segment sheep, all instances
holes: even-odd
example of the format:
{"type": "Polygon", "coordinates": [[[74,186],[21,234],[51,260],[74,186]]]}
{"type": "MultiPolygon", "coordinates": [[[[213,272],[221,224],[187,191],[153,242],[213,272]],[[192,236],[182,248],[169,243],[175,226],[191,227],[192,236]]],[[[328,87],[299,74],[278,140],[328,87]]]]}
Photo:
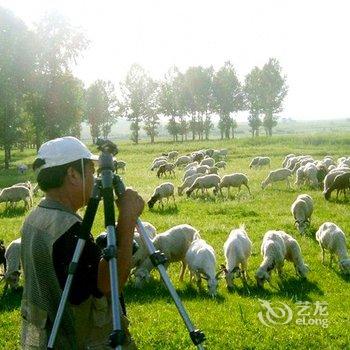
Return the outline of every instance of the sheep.
{"type": "Polygon", "coordinates": [[[230,187],[238,187],[238,193],[240,192],[242,184],[243,185],[248,189],[249,194],[251,194],[250,189],[248,185],[248,178],[245,174],[241,173],[234,173],[232,174],[223,176],[221,180],[219,186],[221,194],[222,193],[221,189],[227,186],[228,196],[230,195],[230,187]]]}
{"type": "Polygon", "coordinates": [[[204,159],[205,155],[203,152],[199,151],[197,152],[195,152],[191,154],[192,161],[194,162],[197,161],[195,162],[200,162],[204,159]]]}
{"type": "Polygon", "coordinates": [[[262,189],[266,188],[269,184],[273,184],[275,182],[286,180],[287,185],[290,190],[290,183],[288,178],[291,176],[292,176],[292,174],[291,170],[284,168],[280,168],[276,170],[270,172],[267,177],[261,184],[262,189]]]}
{"type": "Polygon", "coordinates": [[[192,167],[187,170],[185,172],[182,179],[183,181],[188,177],[193,176],[191,175],[197,174],[197,167],[192,167]]]}
{"type": "Polygon", "coordinates": [[[169,182],[165,182],[167,183],[162,183],[161,185],[157,186],[148,202],[148,205],[150,209],[152,209],[157,201],[159,201],[163,209],[163,204],[162,200],[163,198],[167,198],[167,202],[169,201],[169,197],[172,197],[175,205],[174,189],[174,185],[169,182]]]}
{"type": "Polygon", "coordinates": [[[3,265],[3,274],[5,274],[6,270],[6,261],[5,254],[6,248],[4,244],[4,241],[2,240],[0,240],[0,265],[3,265]]]}
{"type": "Polygon", "coordinates": [[[294,155],[296,154],[289,154],[286,156],[285,157],[282,163],[282,167],[286,167],[287,164],[289,159],[296,156],[294,155]]]}
{"type": "Polygon", "coordinates": [[[192,163],[192,160],[190,156],[182,156],[178,158],[177,159],[175,162],[175,166],[180,167],[180,166],[184,166],[190,163],[191,161],[192,163]]]}
{"type": "Polygon", "coordinates": [[[270,169],[270,165],[271,159],[268,157],[254,157],[249,166],[249,168],[262,168],[260,167],[268,165],[270,169]]]}
{"type": "Polygon", "coordinates": [[[344,191],[344,198],[346,198],[346,190],[350,188],[350,172],[345,172],[347,173],[340,174],[335,177],[334,180],[330,186],[326,191],[324,194],[325,199],[329,201],[332,191],[337,190],[336,200],[337,199],[338,201],[338,196],[340,191],[344,191]]]}
{"type": "Polygon", "coordinates": [[[218,278],[221,272],[216,273],[216,259],[214,250],[212,246],[206,243],[206,241],[202,239],[197,239],[192,242],[187,251],[185,258],[190,271],[190,283],[195,275],[197,286],[200,290],[202,279],[207,280],[207,284],[209,293],[212,297],[215,297],[217,292],[218,278]]]}
{"type": "Polygon", "coordinates": [[[28,170],[28,166],[24,164],[21,164],[17,166],[18,173],[21,174],[25,174],[28,170]]]}
{"type": "Polygon", "coordinates": [[[8,202],[13,203],[23,200],[25,204],[25,208],[29,209],[32,204],[32,196],[31,192],[27,187],[23,186],[13,186],[11,187],[5,188],[1,191],[0,196],[0,202],[4,202],[6,203],[6,207],[7,209],[8,202]]]}
{"type": "Polygon", "coordinates": [[[285,260],[292,262],[294,265],[295,270],[297,275],[302,278],[306,278],[309,271],[310,270],[308,266],[304,261],[302,256],[301,249],[297,241],[291,236],[285,232],[283,231],[278,231],[279,235],[280,234],[283,239],[285,244],[286,250],[285,260]]]}
{"type": "Polygon", "coordinates": [[[218,174],[219,169],[215,166],[213,167],[209,167],[209,168],[207,173],[210,174],[218,174]]]}
{"type": "Polygon", "coordinates": [[[298,196],[294,202],[292,203],[291,210],[293,216],[298,230],[301,234],[305,234],[305,229],[310,226],[311,217],[313,210],[313,202],[312,198],[308,195],[307,194],[303,194],[298,196]]]}
{"type": "Polygon", "coordinates": [[[226,169],[227,163],[226,161],[220,161],[216,163],[215,164],[214,166],[218,168],[221,168],[226,169]]]}
{"type": "Polygon", "coordinates": [[[260,265],[255,275],[257,282],[258,287],[263,287],[264,282],[266,281],[270,282],[271,274],[272,270],[276,267],[279,276],[282,276],[285,256],[286,256],[286,248],[284,240],[281,236],[278,231],[272,231],[272,230],[265,233],[261,247],[261,255],[263,255],[263,261],[260,265]]]}
{"type": "Polygon", "coordinates": [[[208,172],[211,167],[210,167],[207,165],[201,165],[197,167],[196,170],[197,173],[204,174],[208,172]]]}
{"type": "Polygon", "coordinates": [[[167,160],[163,159],[159,159],[152,163],[150,170],[153,171],[156,169],[157,169],[162,165],[166,164],[167,162],[167,160]]]}
{"type": "Polygon", "coordinates": [[[194,167],[196,168],[199,164],[196,160],[195,162],[192,162],[186,165],[183,170],[186,171],[191,168],[194,167]]]}
{"type": "Polygon", "coordinates": [[[16,289],[18,288],[20,273],[20,267],[21,245],[21,238],[12,241],[8,246],[5,253],[6,265],[6,272],[4,276],[5,284],[5,291],[9,287],[12,289],[16,289]]]}
{"type": "Polygon", "coordinates": [[[203,159],[200,163],[200,165],[208,165],[210,167],[214,166],[215,162],[216,161],[212,158],[207,158],[203,159]]]}
{"type": "Polygon", "coordinates": [[[211,157],[212,157],[212,156],[214,153],[214,149],[209,149],[205,150],[205,155],[211,157]]]}
{"type": "Polygon", "coordinates": [[[201,176],[196,179],[192,185],[186,192],[187,197],[190,197],[191,193],[196,189],[201,189],[202,193],[203,195],[204,193],[204,189],[214,188],[214,194],[216,194],[221,189],[219,188],[220,178],[218,175],[214,174],[209,174],[207,175],[201,176]]]}
{"type": "Polygon", "coordinates": [[[121,160],[119,161],[114,161],[115,168],[117,173],[118,173],[118,170],[122,170],[123,172],[124,173],[125,173],[126,163],[126,162],[121,160]]]}
{"type": "Polygon", "coordinates": [[[167,172],[171,175],[175,176],[175,171],[174,173],[175,165],[172,163],[166,163],[162,165],[161,165],[158,170],[157,173],[157,177],[159,178],[167,172]]]}
{"type": "Polygon", "coordinates": [[[172,151],[168,153],[168,160],[172,161],[176,159],[178,156],[178,152],[176,151],[172,151]]]}
{"type": "Polygon", "coordinates": [[[234,229],[230,232],[229,236],[224,244],[224,253],[226,262],[226,266],[222,265],[225,276],[226,282],[229,289],[233,287],[233,279],[236,277],[242,277],[243,281],[246,282],[248,276],[247,273],[247,262],[251,254],[252,247],[252,243],[247,234],[244,225],[238,229],[234,229]]]}
{"type": "Polygon", "coordinates": [[[190,176],[186,178],[185,178],[184,182],[178,187],[178,195],[181,196],[184,189],[188,187],[191,187],[195,180],[199,177],[204,176],[201,174],[194,174],[190,176]]]}
{"type": "Polygon", "coordinates": [[[329,190],[331,187],[336,177],[339,175],[346,173],[347,171],[343,169],[334,169],[328,173],[324,179],[323,184],[324,182],[324,189],[323,193],[326,200],[329,200],[331,196],[331,192],[329,190]]]}
{"type": "Polygon", "coordinates": [[[316,240],[318,241],[322,251],[322,263],[325,264],[325,250],[328,250],[330,253],[330,266],[332,266],[334,255],[338,255],[339,266],[342,273],[350,274],[350,259],[347,251],[346,244],[346,238],[344,232],[335,224],[331,222],[324,222],[320,227],[316,233],[316,240]]]}
{"type": "MultiPolygon", "coordinates": [[[[199,232],[193,227],[187,224],[182,224],[173,227],[166,231],[155,236],[152,242],[156,250],[160,251],[166,256],[167,260],[164,266],[168,269],[169,263],[181,261],[182,265],[180,273],[179,280],[182,282],[186,267],[186,253],[193,240],[201,238],[199,232]]],[[[144,281],[149,280],[151,271],[154,267],[149,258],[147,258],[141,262],[139,267],[134,271],[135,279],[135,283],[137,287],[141,287],[144,281]]]]}

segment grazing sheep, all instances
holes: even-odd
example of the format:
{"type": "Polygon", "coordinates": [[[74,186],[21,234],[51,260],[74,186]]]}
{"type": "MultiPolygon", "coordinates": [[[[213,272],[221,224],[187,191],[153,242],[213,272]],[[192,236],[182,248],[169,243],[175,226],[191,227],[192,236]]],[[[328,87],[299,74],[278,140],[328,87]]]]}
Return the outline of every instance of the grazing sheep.
{"type": "Polygon", "coordinates": [[[220,161],[216,163],[215,164],[214,166],[218,168],[221,168],[226,169],[227,163],[226,161],[220,161]]]}
{"type": "Polygon", "coordinates": [[[25,174],[28,170],[28,166],[24,164],[21,164],[17,166],[18,173],[21,174],[25,174]]]}
{"type": "Polygon", "coordinates": [[[197,173],[204,174],[208,172],[211,167],[210,167],[207,165],[201,165],[196,168],[197,173]]]}
{"type": "Polygon", "coordinates": [[[350,172],[345,172],[347,173],[337,175],[334,179],[334,180],[330,186],[326,191],[324,194],[326,200],[329,200],[331,196],[332,191],[337,190],[336,198],[338,201],[338,196],[340,191],[344,191],[344,198],[346,198],[346,190],[350,188],[350,172]]]}
{"type": "Polygon", "coordinates": [[[289,154],[286,156],[285,157],[282,163],[282,167],[286,167],[289,159],[296,156],[294,155],[296,154],[289,154]]]}
{"type": "Polygon", "coordinates": [[[168,160],[172,161],[176,159],[178,156],[178,152],[176,151],[172,151],[168,153],[168,160]]]}
{"type": "Polygon", "coordinates": [[[324,222],[320,227],[316,233],[316,240],[318,241],[322,251],[322,263],[325,264],[325,250],[328,250],[330,253],[330,266],[332,266],[334,255],[338,256],[339,265],[340,269],[343,273],[350,274],[350,259],[347,251],[346,244],[346,238],[344,232],[335,224],[331,222],[324,222]]]}
{"type": "Polygon", "coordinates": [[[245,174],[241,173],[233,173],[235,174],[227,175],[223,176],[220,182],[219,187],[222,194],[221,188],[227,187],[228,193],[229,196],[230,192],[230,188],[233,187],[238,187],[238,193],[240,192],[242,184],[243,185],[248,189],[249,194],[251,194],[250,189],[248,185],[248,178],[245,174]]]}
{"type": "Polygon", "coordinates": [[[301,194],[303,195],[299,195],[293,203],[291,207],[291,211],[295,220],[295,223],[299,232],[303,235],[305,233],[305,229],[309,227],[313,210],[313,201],[312,199],[309,195],[305,194],[301,194]]]}
{"type": "Polygon", "coordinates": [[[301,249],[297,241],[291,236],[283,231],[276,231],[280,234],[284,241],[286,249],[286,252],[285,259],[293,263],[295,268],[296,274],[305,279],[310,269],[309,268],[305,263],[302,256],[301,249]]]}
{"type": "Polygon", "coordinates": [[[154,161],[151,166],[150,170],[153,171],[156,169],[157,169],[162,165],[166,164],[167,162],[167,160],[165,159],[161,159],[154,161]]]}
{"type": "Polygon", "coordinates": [[[157,186],[148,202],[148,205],[150,209],[152,209],[157,201],[159,201],[163,209],[163,204],[162,199],[165,198],[167,199],[167,203],[169,201],[169,197],[172,197],[175,205],[174,189],[174,185],[169,182],[165,182],[167,183],[162,183],[161,185],[157,186]]]}
{"type": "Polygon", "coordinates": [[[174,164],[176,165],[174,166],[181,167],[179,166],[184,166],[192,162],[192,160],[190,156],[182,156],[178,158],[177,159],[174,164]]]}
{"type": "Polygon", "coordinates": [[[251,254],[252,247],[252,243],[247,234],[244,225],[238,229],[234,229],[230,232],[229,236],[224,244],[224,253],[226,262],[226,266],[222,265],[225,276],[226,281],[228,289],[233,287],[233,279],[237,277],[241,277],[245,283],[247,279],[247,262],[251,254]]]}
{"type": "Polygon", "coordinates": [[[5,291],[9,287],[12,289],[16,289],[18,288],[20,272],[20,267],[21,245],[21,238],[12,241],[8,246],[5,253],[6,265],[6,272],[4,276],[5,284],[5,291]]]}
{"type": "Polygon", "coordinates": [[[197,189],[201,189],[202,193],[203,194],[204,194],[204,190],[215,187],[214,188],[214,194],[216,194],[219,190],[221,191],[219,187],[220,179],[219,175],[213,174],[209,174],[197,178],[192,185],[186,192],[186,194],[189,198],[193,191],[197,189]]]}
{"type": "MultiPolygon", "coordinates": [[[[185,257],[189,247],[193,240],[201,238],[198,231],[193,227],[187,224],[181,224],[173,227],[163,233],[157,234],[152,241],[156,250],[162,251],[167,259],[167,261],[164,265],[166,269],[170,263],[181,261],[182,265],[179,278],[182,282],[186,267],[186,261],[185,257]]],[[[141,263],[134,273],[135,277],[135,283],[137,287],[141,287],[144,281],[150,280],[150,272],[154,267],[149,258],[145,258],[141,263]]]]}
{"type": "Polygon", "coordinates": [[[4,266],[3,267],[3,274],[5,274],[6,270],[6,261],[5,254],[6,248],[4,244],[4,241],[2,240],[0,240],[0,265],[4,266]]]}
{"type": "Polygon", "coordinates": [[[219,169],[215,166],[213,167],[209,167],[208,172],[208,174],[218,174],[219,169]]]}
{"type": "Polygon", "coordinates": [[[157,173],[157,177],[160,178],[161,176],[166,174],[166,172],[168,172],[170,177],[170,175],[176,176],[175,175],[175,171],[174,173],[175,165],[172,163],[166,163],[162,165],[161,165],[158,170],[157,173]]]}
{"type": "Polygon", "coordinates": [[[126,162],[121,160],[119,161],[114,161],[114,165],[117,173],[118,173],[118,170],[122,170],[124,174],[125,172],[126,166],[126,162]]]}
{"type": "Polygon", "coordinates": [[[212,157],[212,156],[214,153],[214,149],[209,149],[205,150],[205,155],[211,157],[212,157]]]}
{"type": "Polygon", "coordinates": [[[347,171],[343,169],[334,169],[328,173],[324,179],[323,184],[324,182],[324,189],[323,193],[326,200],[329,200],[331,196],[331,191],[329,191],[336,177],[339,175],[346,173],[347,171]]]}
{"type": "Polygon", "coordinates": [[[178,195],[181,196],[184,189],[192,186],[195,180],[199,177],[204,176],[201,174],[194,174],[190,176],[186,178],[185,178],[184,182],[178,187],[178,195]]]}
{"type": "Polygon", "coordinates": [[[187,170],[185,172],[182,179],[183,181],[188,177],[193,176],[191,175],[197,174],[197,167],[192,167],[187,170]]]}
{"type": "Polygon", "coordinates": [[[291,176],[292,176],[292,174],[291,170],[285,168],[281,168],[270,172],[267,177],[261,184],[262,189],[266,188],[269,184],[272,184],[279,181],[283,181],[285,180],[289,189],[290,189],[290,183],[288,178],[291,176]]]}
{"type": "Polygon", "coordinates": [[[192,153],[191,157],[193,162],[200,162],[204,159],[205,155],[203,152],[199,151],[199,152],[192,153]]]}
{"type": "Polygon", "coordinates": [[[216,161],[212,158],[207,158],[203,159],[200,163],[200,165],[206,165],[210,167],[214,166],[215,162],[216,161]]]}
{"type": "Polygon", "coordinates": [[[221,272],[216,273],[216,259],[214,250],[212,246],[208,244],[202,239],[197,239],[192,242],[187,251],[185,258],[190,271],[190,281],[192,281],[194,275],[196,279],[197,286],[200,290],[202,279],[207,280],[207,283],[209,294],[213,297],[217,294],[218,276],[221,272]]]}
{"type": "Polygon", "coordinates": [[[255,157],[251,162],[249,166],[249,168],[253,168],[252,167],[256,168],[260,168],[264,166],[268,166],[270,168],[271,159],[268,157],[255,157]]]}
{"type": "Polygon", "coordinates": [[[5,202],[6,204],[6,208],[7,208],[9,201],[12,204],[20,201],[23,200],[25,204],[25,208],[29,209],[31,207],[32,203],[32,196],[31,192],[27,187],[23,186],[14,186],[6,188],[5,188],[1,191],[0,196],[0,202],[5,202]]]}
{"type": "Polygon", "coordinates": [[[186,171],[191,168],[193,167],[195,168],[200,164],[196,161],[194,162],[192,162],[186,165],[183,170],[186,171]]]}
{"type": "Polygon", "coordinates": [[[261,247],[261,253],[263,256],[263,260],[256,273],[257,286],[262,287],[265,281],[271,282],[270,281],[272,269],[276,268],[279,275],[281,278],[283,271],[284,261],[286,254],[286,247],[283,239],[279,233],[279,231],[272,231],[272,230],[265,233],[261,247]]]}

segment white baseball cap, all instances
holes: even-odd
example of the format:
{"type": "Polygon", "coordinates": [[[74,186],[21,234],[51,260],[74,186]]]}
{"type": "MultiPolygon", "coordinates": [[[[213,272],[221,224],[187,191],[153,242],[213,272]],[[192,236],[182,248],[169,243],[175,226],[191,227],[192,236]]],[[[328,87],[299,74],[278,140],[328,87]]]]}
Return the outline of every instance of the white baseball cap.
{"type": "Polygon", "coordinates": [[[73,162],[77,160],[82,159],[98,160],[98,156],[92,154],[89,150],[81,141],[74,137],[70,136],[65,136],[67,137],[57,138],[49,141],[42,144],[38,152],[37,158],[44,160],[45,162],[38,170],[44,169],[69,163],[73,162]]]}

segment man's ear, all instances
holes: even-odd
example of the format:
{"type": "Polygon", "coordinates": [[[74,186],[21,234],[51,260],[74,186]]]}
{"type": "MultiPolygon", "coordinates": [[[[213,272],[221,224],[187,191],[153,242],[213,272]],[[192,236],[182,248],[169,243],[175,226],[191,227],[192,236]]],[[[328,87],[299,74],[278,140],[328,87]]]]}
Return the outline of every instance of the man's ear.
{"type": "Polygon", "coordinates": [[[76,186],[76,185],[80,185],[81,181],[81,176],[73,167],[69,167],[67,170],[67,174],[66,179],[70,184],[76,186]]]}

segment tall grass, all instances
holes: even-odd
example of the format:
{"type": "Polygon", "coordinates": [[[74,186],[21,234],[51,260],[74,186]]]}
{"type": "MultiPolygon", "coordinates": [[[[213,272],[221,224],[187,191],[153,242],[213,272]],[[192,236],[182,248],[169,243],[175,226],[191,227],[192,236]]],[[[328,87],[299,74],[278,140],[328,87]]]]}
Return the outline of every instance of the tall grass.
{"type": "MultiPolygon", "coordinates": [[[[157,207],[152,211],[145,209],[141,219],[152,222],[160,233],[176,224],[187,223],[197,228],[204,239],[215,248],[218,264],[224,262],[222,247],[231,229],[245,223],[249,235],[253,242],[253,251],[247,271],[252,279],[246,286],[236,279],[234,291],[227,291],[224,280],[219,283],[217,299],[210,298],[204,288],[200,291],[189,284],[188,275],[183,283],[178,282],[179,264],[174,264],[169,269],[169,274],[194,324],[203,330],[207,336],[206,349],[350,349],[350,305],[349,278],[340,274],[336,264],[332,267],[322,265],[320,248],[314,238],[316,230],[324,221],[334,221],[350,236],[349,201],[325,201],[320,191],[303,188],[299,191],[294,188],[290,190],[282,183],[262,191],[259,185],[270,170],[250,170],[248,166],[252,156],[265,155],[272,157],[272,169],[280,167],[283,158],[287,153],[310,154],[318,159],[325,155],[331,155],[336,158],[350,153],[348,134],[322,136],[280,137],[223,141],[219,140],[181,143],[163,142],[152,145],[143,143],[136,146],[124,141],[119,144],[120,151],[117,157],[127,162],[126,174],[122,175],[126,185],[134,187],[147,200],[156,186],[164,181],[172,181],[177,187],[181,182],[182,172],[177,170],[175,178],[159,179],[149,169],[152,159],[164,152],[176,149],[182,154],[201,148],[229,148],[228,168],[219,175],[235,172],[243,172],[249,175],[252,197],[244,189],[238,194],[233,190],[229,199],[225,193],[224,198],[214,196],[189,198],[176,196],[176,207],[167,207],[163,210],[157,207]],[[261,261],[260,246],[263,235],[268,229],[283,229],[298,239],[305,259],[311,270],[308,281],[298,279],[291,263],[285,263],[285,276],[283,281],[273,274],[271,285],[267,284],[264,290],[257,289],[254,282],[254,274],[261,261]],[[314,198],[315,208],[309,233],[302,238],[296,230],[290,210],[291,204],[299,193],[308,193],[314,198]],[[277,324],[268,328],[259,321],[258,313],[264,311],[259,300],[286,303],[293,311],[293,320],[285,325],[277,324]],[[295,323],[298,316],[297,301],[311,302],[309,311],[314,313],[316,302],[328,302],[328,316],[308,316],[306,320],[317,317],[327,319],[328,327],[317,325],[299,325],[295,323]]],[[[154,273],[154,279],[143,290],[137,290],[131,281],[127,286],[125,292],[132,332],[139,347],[143,349],[191,349],[191,342],[185,328],[167,291],[159,279],[158,274],[154,273]]],[[[19,347],[20,317],[20,291],[3,294],[0,286],[0,349],[14,349],[19,347]]],[[[19,230],[26,213],[20,207],[13,211],[5,211],[4,206],[0,204],[0,238],[4,239],[6,244],[19,236],[19,230]]],[[[0,188],[28,178],[34,179],[34,174],[23,176],[17,175],[15,169],[0,174],[0,188]]],[[[15,161],[29,163],[35,156],[31,150],[24,153],[14,153],[15,161]]],[[[92,230],[95,235],[103,230],[103,216],[100,208],[92,230]]]]}

